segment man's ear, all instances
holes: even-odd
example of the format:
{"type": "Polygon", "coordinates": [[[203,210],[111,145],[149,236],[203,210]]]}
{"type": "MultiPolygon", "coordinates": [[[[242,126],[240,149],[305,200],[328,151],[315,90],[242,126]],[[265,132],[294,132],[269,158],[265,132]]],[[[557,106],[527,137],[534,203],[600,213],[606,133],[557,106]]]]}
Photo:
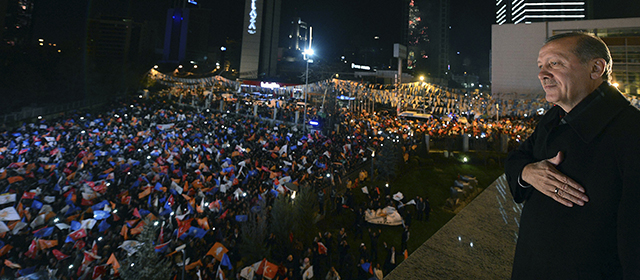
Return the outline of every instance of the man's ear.
{"type": "Polygon", "coordinates": [[[606,61],[602,58],[596,58],[591,61],[591,70],[590,77],[595,80],[602,77],[602,76],[605,72],[606,65],[606,61]]]}

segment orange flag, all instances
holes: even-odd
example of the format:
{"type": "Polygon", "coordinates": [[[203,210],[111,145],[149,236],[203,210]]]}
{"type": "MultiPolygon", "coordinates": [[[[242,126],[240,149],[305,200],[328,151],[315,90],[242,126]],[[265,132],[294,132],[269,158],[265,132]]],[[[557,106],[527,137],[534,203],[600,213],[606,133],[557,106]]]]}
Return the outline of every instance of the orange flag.
{"type": "Polygon", "coordinates": [[[38,242],[38,244],[41,250],[42,250],[54,247],[58,245],[58,240],[47,240],[39,239],[38,242]]]}
{"type": "Polygon", "coordinates": [[[136,225],[136,223],[141,219],[134,219],[126,221],[127,226],[132,227],[135,225],[136,225]]]}
{"type": "Polygon", "coordinates": [[[205,217],[201,219],[197,219],[198,225],[202,228],[206,230],[210,230],[209,222],[207,217],[205,217]]]}
{"type": "Polygon", "coordinates": [[[23,217],[24,216],[23,211],[24,213],[24,208],[22,203],[20,202],[19,201],[17,208],[16,206],[16,210],[20,216],[21,217],[23,217]]]}
{"type": "Polygon", "coordinates": [[[145,217],[151,221],[157,220],[157,217],[151,213],[150,213],[145,217]]]}
{"type": "Polygon", "coordinates": [[[4,262],[4,264],[8,267],[15,269],[19,269],[22,267],[18,264],[16,264],[7,259],[5,259],[4,262]]]}
{"type": "Polygon", "coordinates": [[[23,177],[19,176],[15,176],[7,178],[7,181],[10,183],[8,184],[12,184],[16,182],[23,181],[24,179],[23,177]]]}
{"type": "Polygon", "coordinates": [[[124,238],[126,241],[128,238],[128,227],[125,225],[123,225],[120,233],[124,238]]]}
{"type": "Polygon", "coordinates": [[[201,180],[195,180],[192,182],[192,186],[195,188],[201,189],[203,186],[201,182],[199,181],[201,180]]]}
{"type": "Polygon", "coordinates": [[[45,216],[45,221],[47,222],[52,218],[56,216],[56,213],[52,211],[50,212],[48,212],[45,216]]]}
{"type": "Polygon", "coordinates": [[[10,251],[13,247],[12,245],[7,244],[5,245],[1,248],[0,249],[0,256],[3,256],[10,251]]]}
{"type": "Polygon", "coordinates": [[[145,222],[143,221],[141,221],[135,228],[131,229],[131,234],[134,235],[140,234],[143,230],[144,225],[145,227],[145,222]]]}
{"type": "Polygon", "coordinates": [[[68,223],[71,223],[71,221],[76,220],[79,216],[79,214],[77,214],[67,217],[65,221],[68,223]]]}
{"type": "Polygon", "coordinates": [[[219,242],[216,242],[210,249],[207,253],[206,255],[210,255],[217,259],[218,261],[222,261],[223,255],[228,252],[228,249],[219,242]]]}
{"type": "Polygon", "coordinates": [[[145,188],[145,190],[138,194],[139,199],[143,198],[150,194],[151,192],[151,188],[145,188]]]}
{"type": "Polygon", "coordinates": [[[189,264],[184,268],[188,271],[197,267],[198,266],[202,267],[203,265],[201,261],[201,260],[196,261],[198,262],[194,262],[189,264]]]}
{"type": "Polygon", "coordinates": [[[108,260],[106,264],[111,265],[116,273],[117,273],[120,267],[120,265],[115,256],[114,253],[112,253],[108,260]]]}

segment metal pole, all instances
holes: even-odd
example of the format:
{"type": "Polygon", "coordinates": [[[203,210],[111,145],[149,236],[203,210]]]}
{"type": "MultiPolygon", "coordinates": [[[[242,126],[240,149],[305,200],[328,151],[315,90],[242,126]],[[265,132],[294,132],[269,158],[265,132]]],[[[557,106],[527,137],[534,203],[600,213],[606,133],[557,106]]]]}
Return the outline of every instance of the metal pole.
{"type": "Polygon", "coordinates": [[[307,132],[306,131],[307,127],[306,126],[306,120],[307,108],[307,104],[308,84],[308,77],[309,61],[307,57],[306,62],[306,68],[305,83],[304,102],[304,106],[303,125],[303,131],[307,132]]]}
{"type": "Polygon", "coordinates": [[[182,280],[184,280],[184,277],[186,269],[186,260],[185,249],[182,250],[183,258],[183,265],[182,280]]]}
{"type": "Polygon", "coordinates": [[[372,157],[371,172],[369,176],[370,181],[373,182],[374,168],[375,151],[373,152],[372,153],[372,157]]]}

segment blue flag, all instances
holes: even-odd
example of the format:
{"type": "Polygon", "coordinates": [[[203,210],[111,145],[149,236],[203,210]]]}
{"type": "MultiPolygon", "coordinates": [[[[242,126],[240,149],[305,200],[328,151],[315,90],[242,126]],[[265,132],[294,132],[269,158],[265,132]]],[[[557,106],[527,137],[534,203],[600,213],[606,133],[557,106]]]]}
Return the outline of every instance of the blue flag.
{"type": "Polygon", "coordinates": [[[92,206],[91,207],[93,211],[97,211],[98,210],[104,209],[105,206],[109,204],[110,203],[106,200],[104,200],[92,206]]]}
{"type": "Polygon", "coordinates": [[[94,219],[99,220],[103,220],[108,218],[109,216],[110,218],[110,213],[106,211],[98,210],[97,210],[93,212],[94,214],[94,219]]]}
{"type": "Polygon", "coordinates": [[[31,207],[35,209],[40,210],[42,207],[43,205],[44,204],[36,200],[33,200],[31,207]]]}
{"type": "Polygon", "coordinates": [[[24,276],[30,275],[31,274],[35,272],[36,266],[32,266],[18,271],[19,275],[24,276]]]}
{"type": "Polygon", "coordinates": [[[82,224],[80,222],[76,221],[71,221],[71,223],[70,227],[71,231],[75,231],[80,229],[82,226],[82,224]]]}
{"type": "Polygon", "coordinates": [[[72,193],[69,193],[66,198],[65,201],[67,205],[72,205],[74,204],[72,200],[72,193]]]}
{"type": "Polygon", "coordinates": [[[224,253],[221,261],[221,265],[225,266],[230,270],[234,269],[233,268],[229,258],[227,254],[225,253],[224,253]]]}
{"type": "Polygon", "coordinates": [[[361,268],[366,272],[368,272],[372,274],[373,274],[372,267],[371,268],[371,263],[363,263],[362,265],[361,263],[361,268]]]}
{"type": "Polygon", "coordinates": [[[168,208],[170,209],[166,209],[166,208],[161,212],[158,214],[161,216],[169,215],[172,211],[172,209],[168,208]]]}
{"type": "Polygon", "coordinates": [[[53,233],[54,229],[53,227],[47,227],[43,228],[33,232],[34,237],[36,237],[41,238],[50,236],[53,233]]]}
{"type": "Polygon", "coordinates": [[[81,208],[77,206],[74,205],[76,204],[71,204],[70,203],[69,208],[65,214],[65,216],[68,216],[76,212],[81,210],[81,208]]]}
{"type": "Polygon", "coordinates": [[[207,231],[201,228],[197,227],[191,227],[189,230],[191,235],[194,237],[199,238],[204,238],[205,235],[207,231]]]}
{"type": "Polygon", "coordinates": [[[139,214],[143,217],[147,216],[147,215],[151,212],[145,209],[139,209],[139,214]]]}
{"type": "Polygon", "coordinates": [[[106,222],[106,219],[102,220],[98,227],[99,231],[99,232],[103,232],[107,230],[110,226],[111,225],[106,222]]]}
{"type": "Polygon", "coordinates": [[[166,243],[155,246],[154,247],[156,253],[164,253],[169,246],[168,246],[170,242],[166,242],[166,243]]]}

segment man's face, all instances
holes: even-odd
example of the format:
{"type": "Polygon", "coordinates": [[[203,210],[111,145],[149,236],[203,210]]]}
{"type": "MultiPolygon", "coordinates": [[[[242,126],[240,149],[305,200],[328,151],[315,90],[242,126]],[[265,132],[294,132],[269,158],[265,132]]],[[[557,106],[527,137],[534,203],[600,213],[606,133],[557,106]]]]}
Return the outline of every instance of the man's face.
{"type": "Polygon", "coordinates": [[[573,52],[576,46],[577,38],[573,38],[569,37],[555,40],[544,45],[539,52],[537,63],[540,70],[538,76],[546,94],[546,100],[562,107],[565,111],[569,111],[587,95],[590,93],[590,81],[591,83],[589,63],[582,63],[579,59],[573,52]]]}

